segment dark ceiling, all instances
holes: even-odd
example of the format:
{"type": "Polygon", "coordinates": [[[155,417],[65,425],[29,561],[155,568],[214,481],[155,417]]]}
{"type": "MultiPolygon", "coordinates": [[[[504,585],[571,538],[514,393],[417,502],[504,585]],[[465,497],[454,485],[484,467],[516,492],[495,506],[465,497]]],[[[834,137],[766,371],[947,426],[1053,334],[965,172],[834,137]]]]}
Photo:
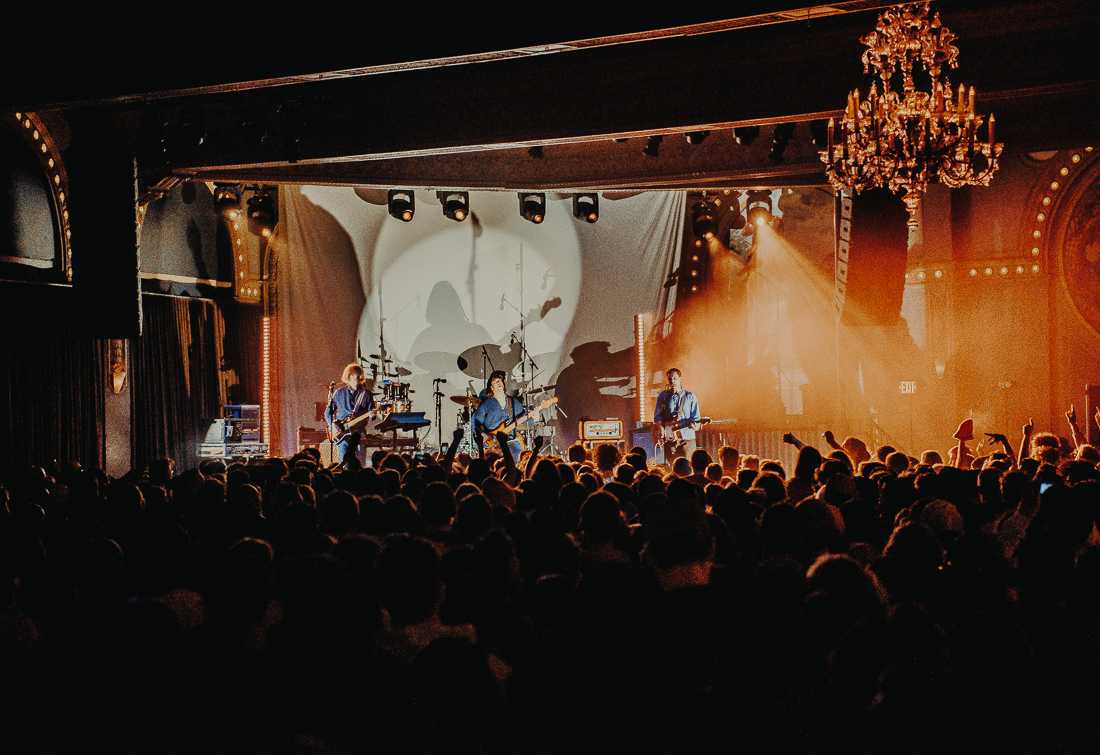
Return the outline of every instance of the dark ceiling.
{"type": "MultiPolygon", "coordinates": [[[[44,109],[110,118],[131,134],[147,185],[166,176],[343,184],[517,188],[607,188],[812,183],[823,180],[807,125],[799,126],[781,162],[767,159],[772,124],[783,121],[805,123],[837,113],[847,89],[863,85],[858,37],[873,27],[875,2],[843,3],[815,8],[775,0],[736,4],[698,3],[638,16],[607,4],[515,4],[485,12],[464,6],[453,19],[414,5],[356,14],[312,3],[286,10],[239,2],[228,12],[186,8],[113,14],[98,6],[70,11],[35,7],[24,22],[6,24],[5,54],[15,55],[1,95],[8,108],[44,109]],[[733,144],[728,127],[761,123],[764,132],[751,148],[733,144]],[[641,156],[644,135],[667,133],[659,159],[641,156]],[[715,132],[699,147],[686,146],[679,133],[702,128],[715,132]],[[545,145],[542,159],[530,157],[527,146],[545,145]]],[[[1100,22],[1097,4],[1075,0],[1048,2],[939,2],[944,22],[960,36],[960,80],[977,85],[979,109],[997,112],[999,133],[1011,150],[1024,151],[1082,145],[1100,132],[1100,79],[1090,46],[1100,22]]]]}

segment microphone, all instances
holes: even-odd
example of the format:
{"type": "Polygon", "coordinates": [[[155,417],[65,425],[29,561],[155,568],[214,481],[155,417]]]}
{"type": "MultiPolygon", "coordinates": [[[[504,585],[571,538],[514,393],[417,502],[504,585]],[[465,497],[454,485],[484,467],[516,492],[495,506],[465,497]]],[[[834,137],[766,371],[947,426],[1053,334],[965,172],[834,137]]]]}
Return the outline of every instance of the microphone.
{"type": "Polygon", "coordinates": [[[433,380],[435,382],[444,384],[448,381],[444,378],[438,378],[433,380]]]}
{"type": "Polygon", "coordinates": [[[504,308],[505,298],[506,298],[504,293],[502,291],[502,293],[499,305],[499,308],[502,312],[504,308]]]}

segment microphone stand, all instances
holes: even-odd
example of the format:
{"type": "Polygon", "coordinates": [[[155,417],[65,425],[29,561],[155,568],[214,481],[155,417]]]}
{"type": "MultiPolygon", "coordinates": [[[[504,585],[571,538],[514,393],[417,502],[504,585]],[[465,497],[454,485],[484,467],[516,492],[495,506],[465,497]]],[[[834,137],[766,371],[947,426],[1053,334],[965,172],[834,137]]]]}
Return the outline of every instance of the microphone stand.
{"type": "MultiPolygon", "coordinates": [[[[334,398],[336,382],[332,380],[329,384],[327,402],[328,407],[335,421],[335,415],[334,398]]],[[[331,422],[326,422],[326,427],[328,438],[330,442],[334,441],[333,426],[331,422]]]]}
{"type": "Polygon", "coordinates": [[[495,366],[493,365],[492,361],[487,352],[484,345],[481,346],[482,358],[482,365],[483,389],[488,388],[488,377],[489,373],[486,372],[486,362],[491,370],[495,370],[495,366]]]}
{"type": "Polygon", "coordinates": [[[438,444],[439,450],[442,454],[442,399],[444,395],[440,389],[440,384],[446,379],[437,378],[433,379],[434,391],[433,395],[435,407],[435,419],[438,436],[438,444]]]}

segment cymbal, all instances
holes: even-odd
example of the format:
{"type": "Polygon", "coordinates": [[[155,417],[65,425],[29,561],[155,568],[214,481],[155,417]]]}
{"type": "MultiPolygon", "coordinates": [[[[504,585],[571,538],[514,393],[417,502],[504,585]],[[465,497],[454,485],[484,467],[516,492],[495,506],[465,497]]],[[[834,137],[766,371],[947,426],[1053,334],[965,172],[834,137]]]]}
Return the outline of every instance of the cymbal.
{"type": "Polygon", "coordinates": [[[519,363],[519,350],[504,352],[498,344],[488,343],[470,347],[462,352],[456,359],[457,366],[464,374],[477,378],[487,378],[490,372],[494,370],[501,370],[508,372],[519,363]],[[484,377],[482,373],[483,349],[489,360],[484,366],[486,371],[484,377]]]}
{"type": "Polygon", "coordinates": [[[480,403],[476,397],[477,396],[468,396],[464,394],[462,395],[452,395],[448,397],[454,403],[462,405],[467,405],[467,404],[476,406],[480,403]]]}
{"type": "Polygon", "coordinates": [[[377,354],[368,354],[369,359],[376,360],[384,362],[392,362],[393,360],[389,358],[384,358],[377,354]]]}
{"type": "Polygon", "coordinates": [[[557,388],[557,384],[550,384],[544,386],[533,388],[528,391],[528,393],[538,393],[553,390],[557,388]]]}
{"type": "Polygon", "coordinates": [[[412,372],[406,368],[402,367],[396,367],[396,376],[403,377],[412,375],[412,372]]]}

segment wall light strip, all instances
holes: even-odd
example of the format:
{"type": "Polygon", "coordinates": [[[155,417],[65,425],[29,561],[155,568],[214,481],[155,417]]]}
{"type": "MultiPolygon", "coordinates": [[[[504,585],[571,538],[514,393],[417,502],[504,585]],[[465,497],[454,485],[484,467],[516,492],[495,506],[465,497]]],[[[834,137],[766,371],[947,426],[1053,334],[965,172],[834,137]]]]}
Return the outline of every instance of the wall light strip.
{"type": "Polygon", "coordinates": [[[644,423],[647,419],[646,413],[647,405],[647,390],[648,384],[646,366],[645,339],[645,315],[639,313],[634,316],[634,337],[637,356],[637,369],[638,423],[644,423]]]}

